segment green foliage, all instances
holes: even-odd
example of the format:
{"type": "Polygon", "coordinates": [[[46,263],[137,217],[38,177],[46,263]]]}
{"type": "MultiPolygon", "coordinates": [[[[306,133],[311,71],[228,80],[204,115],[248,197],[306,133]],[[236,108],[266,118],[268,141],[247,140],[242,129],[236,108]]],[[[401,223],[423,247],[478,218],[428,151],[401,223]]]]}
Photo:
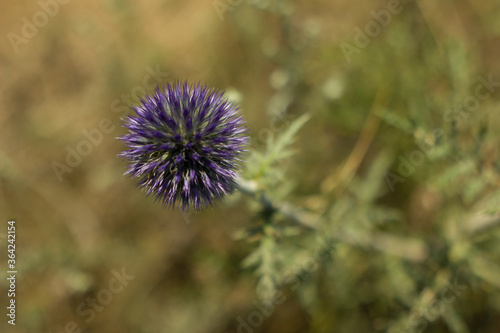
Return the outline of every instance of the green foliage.
{"type": "Polygon", "coordinates": [[[272,236],[265,233],[261,239],[257,248],[249,255],[245,259],[242,263],[243,268],[252,268],[254,267],[258,277],[257,293],[261,299],[271,299],[276,292],[278,276],[277,275],[280,255],[277,249],[276,243],[272,236]]]}
{"type": "MultiPolygon", "coordinates": [[[[453,111],[454,105],[474,98],[480,75],[463,45],[458,43],[445,43],[443,60],[427,44],[423,43],[427,66],[404,67],[389,105],[378,107],[374,112],[383,122],[377,141],[391,144],[390,149],[374,143],[372,152],[364,158],[358,171],[351,177],[339,180],[333,192],[319,190],[307,202],[295,199],[300,183],[294,189],[282,161],[289,163],[294,138],[306,118],[299,118],[278,136],[271,136],[262,152],[253,152],[246,178],[254,182],[257,204],[251,207],[261,214],[258,244],[244,261],[244,268],[253,268],[257,276],[257,295],[267,298],[278,290],[287,290],[290,275],[298,277],[301,270],[293,268],[294,264],[312,257],[318,235],[330,238],[337,244],[331,260],[316,262],[320,268],[308,273],[294,292],[311,318],[311,332],[343,331],[430,332],[472,333],[472,319],[478,308],[481,297],[489,295],[487,307],[500,311],[500,250],[496,245],[500,238],[500,163],[498,157],[499,121],[490,115],[490,109],[499,107],[493,97],[479,103],[471,112],[466,108],[453,111]],[[351,323],[341,315],[352,311],[368,322],[351,323]],[[386,176],[389,171],[400,177],[394,189],[388,186],[386,176]],[[439,85],[439,90],[416,93],[427,85],[439,85]],[[402,175],[402,159],[411,164],[402,175]],[[442,61],[446,61],[436,77],[433,72],[442,61]],[[469,308],[469,298],[473,298],[473,310],[469,308]],[[371,314],[364,315],[362,308],[368,308],[371,314]],[[324,319],[333,315],[331,322],[324,319]]],[[[370,77],[355,88],[363,92],[367,85],[385,84],[370,77]]],[[[379,63],[379,70],[389,72],[392,65],[381,59],[370,59],[379,63]]],[[[332,111],[345,114],[343,109],[332,111]]],[[[305,158],[295,154],[294,159],[305,158]]]]}
{"type": "Polygon", "coordinates": [[[249,159],[248,168],[246,175],[246,179],[254,179],[264,184],[269,185],[275,184],[283,180],[285,169],[282,164],[278,164],[283,161],[283,160],[292,156],[294,152],[290,146],[296,140],[295,136],[300,129],[311,117],[307,115],[302,115],[296,119],[288,126],[286,130],[279,134],[272,131],[271,130],[265,145],[265,150],[261,152],[254,150],[251,151],[251,155],[249,159]]]}

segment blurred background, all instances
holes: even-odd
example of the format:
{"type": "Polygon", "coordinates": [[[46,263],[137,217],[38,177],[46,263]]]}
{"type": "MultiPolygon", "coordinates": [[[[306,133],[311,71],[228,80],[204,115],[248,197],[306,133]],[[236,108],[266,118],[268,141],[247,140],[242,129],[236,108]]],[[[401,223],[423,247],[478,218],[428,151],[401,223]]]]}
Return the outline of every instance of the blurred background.
{"type": "MultiPolygon", "coordinates": [[[[310,274],[321,279],[317,297],[293,291],[260,323],[248,324],[248,315],[257,310],[256,275],[240,263],[256,246],[234,235],[254,222],[255,211],[238,193],[219,206],[197,214],[166,209],[135,187],[135,181],[123,176],[127,163],[115,156],[125,147],[116,137],[125,133],[119,122],[137,98],[154,87],[177,79],[203,83],[223,90],[240,105],[251,132],[252,149],[263,150],[269,132],[279,132],[300,115],[308,113],[312,118],[299,132],[293,146],[296,154],[284,163],[291,184],[287,200],[308,211],[321,212],[342,197],[343,178],[358,184],[379,156],[386,156],[386,169],[376,178],[384,183],[375,202],[384,208],[398,211],[398,221],[375,227],[435,244],[450,238],[443,225],[448,218],[475,212],[477,206],[499,189],[499,95],[495,85],[480,90],[490,95],[471,111],[447,111],[474,93],[476,86],[492,75],[494,83],[500,81],[500,3],[496,1],[335,1],[195,0],[17,1],[4,1],[1,12],[0,202],[2,277],[6,276],[7,220],[16,220],[17,309],[16,326],[8,325],[4,313],[0,325],[1,332],[384,332],[413,332],[391,326],[412,311],[412,298],[391,295],[407,287],[408,295],[420,295],[444,266],[453,278],[465,261],[474,276],[454,303],[457,312],[442,318],[417,316],[411,329],[420,332],[497,332],[500,325],[499,273],[483,267],[500,262],[498,226],[479,242],[485,262],[466,261],[469,247],[459,249],[460,259],[413,255],[414,262],[396,259],[373,248],[339,247],[336,265],[310,274]],[[428,158],[407,176],[388,187],[386,170],[398,175],[401,160],[417,149],[416,140],[438,144],[425,138],[438,127],[454,138],[443,160],[428,158]],[[412,264],[418,267],[414,272],[388,279],[386,273],[412,264]],[[488,175],[464,196],[461,181],[478,179],[483,173],[488,175]],[[447,171],[466,155],[476,167],[447,171]],[[452,179],[434,179],[443,172],[452,179]]],[[[3,277],[0,283],[2,307],[6,312],[8,282],[3,277]]],[[[354,213],[361,207],[356,201],[344,205],[354,213]]]]}

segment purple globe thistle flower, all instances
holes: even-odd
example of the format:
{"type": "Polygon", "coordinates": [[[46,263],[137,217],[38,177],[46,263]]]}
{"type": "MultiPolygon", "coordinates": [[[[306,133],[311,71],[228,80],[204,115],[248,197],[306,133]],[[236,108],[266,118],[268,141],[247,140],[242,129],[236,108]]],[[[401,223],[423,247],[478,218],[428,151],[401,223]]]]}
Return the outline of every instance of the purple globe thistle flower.
{"type": "Polygon", "coordinates": [[[194,85],[177,82],[157,89],[153,95],[142,98],[140,105],[131,107],[137,115],[127,115],[124,125],[130,132],[119,138],[130,148],[119,155],[131,161],[126,174],[140,179],[137,185],[147,190],[148,195],[153,193],[157,200],[162,201],[164,205],[174,207],[179,201],[184,211],[190,206],[198,210],[221,200],[224,196],[233,192],[237,183],[239,163],[248,141],[244,119],[237,113],[238,107],[223,97],[223,93],[200,84],[194,85]]]}

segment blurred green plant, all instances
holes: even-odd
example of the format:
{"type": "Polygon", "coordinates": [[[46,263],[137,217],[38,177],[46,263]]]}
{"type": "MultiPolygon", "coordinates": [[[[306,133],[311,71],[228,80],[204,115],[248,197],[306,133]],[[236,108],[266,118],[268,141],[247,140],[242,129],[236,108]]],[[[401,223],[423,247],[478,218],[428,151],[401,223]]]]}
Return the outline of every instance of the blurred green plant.
{"type": "MultiPolygon", "coordinates": [[[[498,158],[498,122],[486,107],[479,105],[462,120],[457,113],[451,120],[436,118],[430,110],[447,109],[447,102],[431,94],[423,101],[416,95],[405,99],[411,114],[405,116],[403,104],[396,111],[385,107],[373,114],[414,142],[401,149],[399,164],[390,169],[395,154],[380,148],[361,173],[350,174],[345,182],[341,172],[335,171],[329,183],[318,196],[323,195],[327,203],[318,210],[309,210],[290,200],[293,186],[286,172],[292,156],[294,139],[309,117],[304,115],[296,119],[281,134],[269,136],[263,151],[252,151],[241,190],[253,199],[251,207],[255,213],[257,223],[237,233],[237,237],[257,244],[241,265],[247,269],[253,269],[257,277],[257,294],[260,299],[272,299],[278,290],[286,288],[292,266],[306,256],[311,256],[318,235],[334,240],[337,251],[332,252],[332,260],[320,262],[322,269],[314,272],[296,292],[312,321],[311,332],[330,332],[331,328],[343,325],[341,314],[353,308],[369,307],[373,329],[391,332],[422,332],[430,327],[444,325],[448,331],[456,333],[472,332],[467,326],[476,311],[466,305],[476,293],[489,291],[488,306],[494,312],[500,311],[500,251],[496,245],[500,236],[500,164],[498,158]],[[428,204],[421,209],[430,211],[422,222],[432,229],[426,233],[418,232],[419,226],[412,226],[403,207],[390,201],[395,196],[412,195],[428,204]],[[389,172],[410,184],[405,187],[388,177],[389,172]],[[401,161],[407,163],[405,176],[401,175],[401,161]],[[335,192],[335,186],[345,186],[344,190],[335,192]]],[[[473,96],[476,85],[466,84],[473,81],[474,73],[457,75],[465,60],[464,50],[452,43],[448,52],[451,58],[448,79],[453,87],[462,87],[459,96],[473,96]]],[[[401,83],[400,90],[410,89],[405,85],[415,86],[415,82],[401,83]]],[[[383,134],[395,138],[392,131],[383,134]]]]}

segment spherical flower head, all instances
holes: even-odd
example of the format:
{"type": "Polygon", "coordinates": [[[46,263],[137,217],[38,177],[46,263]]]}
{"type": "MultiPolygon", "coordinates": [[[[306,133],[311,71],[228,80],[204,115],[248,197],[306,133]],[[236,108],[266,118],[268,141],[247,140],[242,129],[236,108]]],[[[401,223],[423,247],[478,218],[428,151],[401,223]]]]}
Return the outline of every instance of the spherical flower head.
{"type": "Polygon", "coordinates": [[[233,192],[237,183],[239,165],[248,140],[244,119],[238,113],[238,106],[223,97],[223,93],[200,84],[194,85],[177,82],[158,89],[152,95],[148,95],[141,99],[140,104],[132,107],[136,115],[128,115],[124,123],[129,133],[119,138],[130,148],[119,155],[129,160],[130,164],[126,173],[139,179],[138,185],[154,196],[166,206],[175,207],[179,202],[185,212],[189,207],[198,210],[221,200],[224,196],[233,192]]]}

